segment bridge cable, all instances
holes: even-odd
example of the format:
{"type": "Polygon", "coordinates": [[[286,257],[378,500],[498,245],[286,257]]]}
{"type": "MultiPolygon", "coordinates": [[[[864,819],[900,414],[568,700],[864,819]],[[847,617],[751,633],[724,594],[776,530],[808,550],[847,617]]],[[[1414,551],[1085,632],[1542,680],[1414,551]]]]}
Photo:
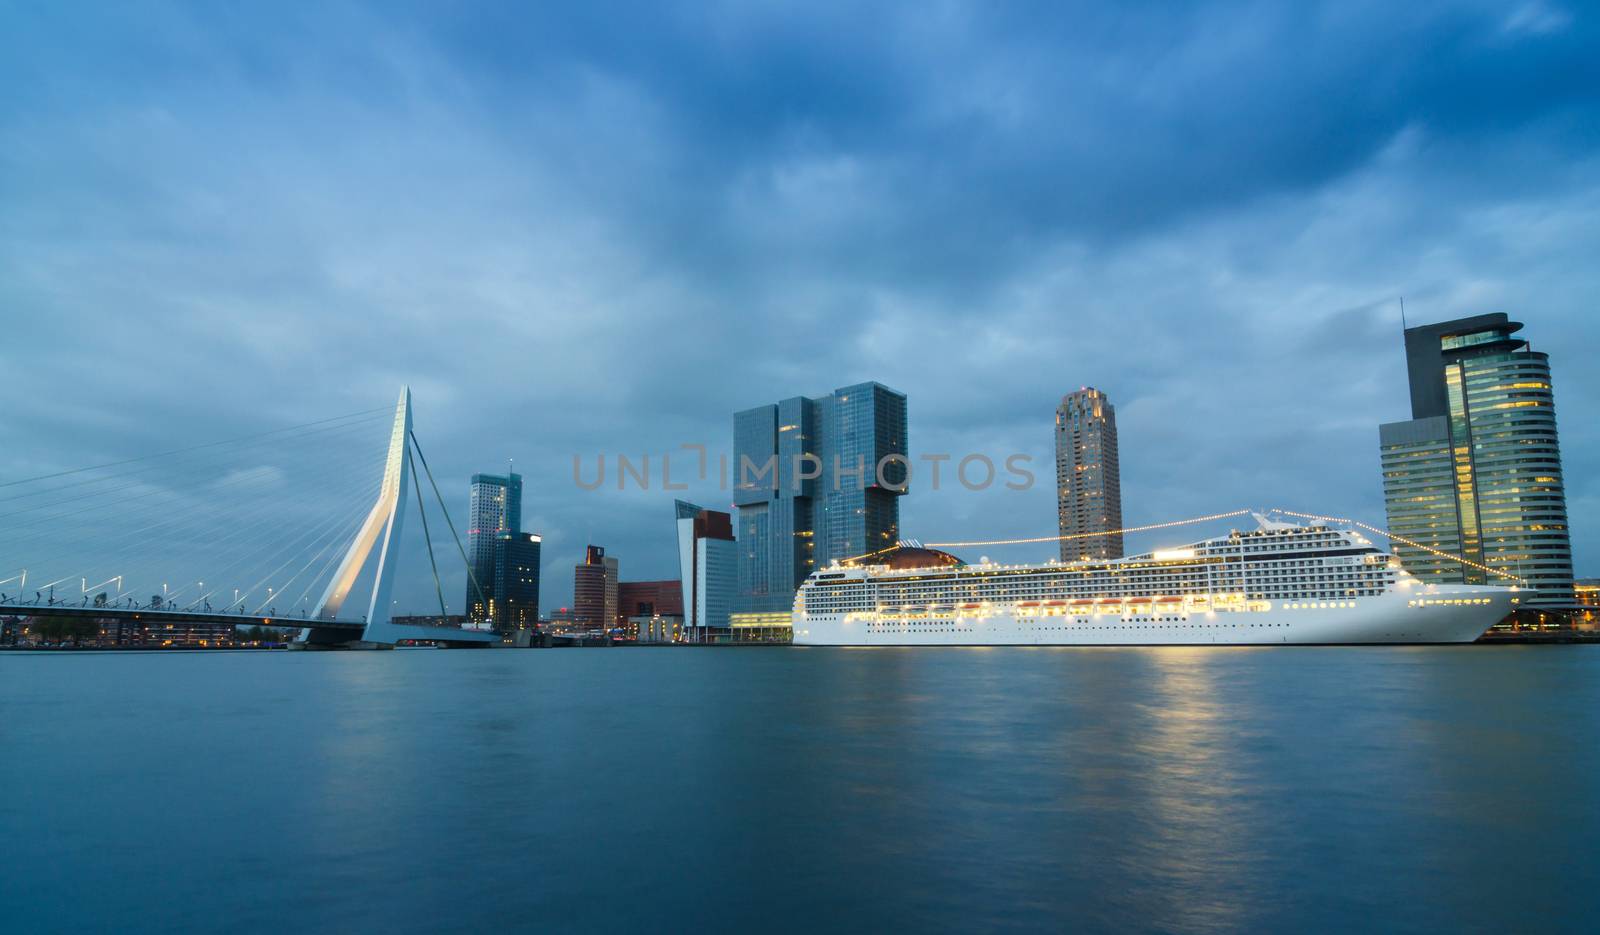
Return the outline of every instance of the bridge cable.
{"type": "MultiPolygon", "coordinates": [[[[191,505],[192,499],[188,493],[171,487],[149,494],[165,496],[166,500],[149,502],[135,508],[117,508],[114,515],[117,520],[128,521],[150,514],[157,514],[143,525],[124,529],[107,537],[103,535],[96,538],[99,544],[139,535],[147,536],[158,530],[182,528],[195,522],[195,512],[191,505]],[[163,517],[159,513],[163,510],[178,510],[163,517]]],[[[331,462],[307,475],[304,480],[346,476],[349,468],[331,462]]],[[[251,525],[244,522],[245,515],[234,509],[226,517],[236,529],[244,529],[251,525]]],[[[281,513],[281,505],[270,502],[258,505],[252,512],[281,513]]],[[[243,480],[217,482],[209,488],[212,492],[229,487],[243,480]]],[[[48,557],[52,561],[61,556],[78,550],[74,547],[48,557]]],[[[59,531],[60,524],[49,527],[51,532],[59,531]]],[[[366,481],[359,481],[355,487],[367,487],[366,481]]],[[[13,526],[7,530],[13,532],[21,526],[13,526]]],[[[86,516],[86,512],[78,511],[75,515],[86,516]]],[[[33,561],[40,562],[45,560],[34,556],[33,561]]],[[[341,491],[337,499],[345,499],[341,491]]]]}
{"type": "Polygon", "coordinates": [[[4,482],[0,482],[0,488],[8,487],[36,481],[83,473],[88,471],[134,463],[177,454],[181,454],[274,435],[379,411],[389,411],[388,406],[378,409],[366,410],[261,433],[242,436],[230,439],[123,460],[4,482]]]}
{"type": "Polygon", "coordinates": [[[471,563],[468,559],[463,546],[444,505],[442,496],[413,430],[410,434],[413,446],[434,491],[437,500],[463,560],[468,576],[482,603],[486,611],[489,603],[478,581],[471,563]]]}
{"type": "MultiPolygon", "coordinates": [[[[154,497],[183,497],[183,493],[170,486],[157,486],[153,484],[136,483],[125,487],[147,486],[152,488],[143,493],[120,498],[114,507],[123,515],[132,515],[141,511],[158,511],[168,506],[158,501],[144,504],[137,508],[128,505],[154,497]]],[[[58,528],[60,519],[82,515],[88,507],[80,507],[34,517],[29,521],[8,523],[7,528],[13,532],[39,527],[58,528]]],[[[78,503],[109,495],[126,487],[84,493],[61,501],[44,502],[0,515],[0,519],[44,508],[78,503]]],[[[260,483],[260,476],[242,473],[230,478],[213,482],[207,488],[213,491],[236,486],[260,483]]],[[[341,472],[342,468],[335,466],[325,471],[336,476],[341,472]]],[[[183,475],[174,475],[163,482],[169,485],[174,483],[174,478],[183,479],[183,475]]]]}
{"type": "MultiPolygon", "coordinates": [[[[423,530],[441,613],[441,624],[448,615],[443,594],[427,521],[425,507],[425,498],[419,495],[416,499],[423,530]]],[[[407,455],[413,475],[417,473],[413,449],[408,446],[407,455]]]]}
{"type": "MultiPolygon", "coordinates": [[[[254,518],[283,512],[283,505],[273,502],[264,502],[244,511],[235,510],[226,516],[232,528],[222,536],[211,538],[204,546],[213,558],[232,553],[236,549],[248,547],[252,541],[262,538],[261,530],[254,518]],[[223,544],[236,543],[224,549],[223,544]]],[[[175,526],[180,529],[194,521],[192,516],[178,514],[163,521],[150,523],[102,538],[100,543],[125,540],[134,536],[149,537],[154,531],[175,526]]],[[[152,563],[147,561],[134,566],[137,572],[125,574],[130,587],[126,590],[138,590],[131,585],[144,585],[149,578],[171,577],[160,573],[152,574],[143,570],[152,563]]],[[[197,540],[208,530],[195,528],[193,537],[197,540]]],[[[225,577],[220,573],[234,566],[230,565],[218,570],[212,576],[225,577]]],[[[51,556],[51,561],[69,553],[63,552],[51,556]]]]}
{"type": "MultiPolygon", "coordinates": [[[[34,505],[21,508],[0,515],[5,518],[53,506],[78,502],[141,486],[147,482],[138,480],[116,487],[97,490],[54,501],[41,501],[36,498],[72,489],[132,478],[153,471],[168,469],[168,463],[157,463],[127,471],[81,480],[44,489],[8,495],[0,498],[0,503],[34,499],[34,505]]],[[[370,418],[319,429],[303,433],[295,441],[352,428],[365,429],[381,419],[370,418]]],[[[230,456],[239,454],[269,441],[264,440],[252,445],[245,445],[225,454],[230,456]]],[[[216,467],[201,459],[187,459],[192,468],[216,467]]],[[[175,459],[171,464],[182,464],[185,460],[175,459]]],[[[97,468],[84,468],[79,471],[97,470],[97,468]]],[[[28,481],[14,482],[19,485],[28,481]]],[[[279,443],[276,438],[271,443],[279,443]]]]}
{"type": "Polygon", "coordinates": [[[327,553],[327,558],[308,581],[305,588],[295,600],[295,605],[304,605],[314,588],[325,579],[331,580],[331,572],[336,571],[336,565],[353,546],[361,531],[359,522],[345,537],[332,540],[313,561],[327,553]],[[334,547],[332,552],[328,551],[330,546],[334,547]]]}
{"type": "Polygon", "coordinates": [[[1522,584],[1526,584],[1526,578],[1469,559],[1463,556],[1442,551],[1408,538],[1390,532],[1360,521],[1345,517],[1335,517],[1304,513],[1278,508],[1274,508],[1270,511],[1306,520],[1340,523],[1351,525],[1384,537],[1394,542],[1398,542],[1447,560],[1457,562],[1468,567],[1522,584]]]}

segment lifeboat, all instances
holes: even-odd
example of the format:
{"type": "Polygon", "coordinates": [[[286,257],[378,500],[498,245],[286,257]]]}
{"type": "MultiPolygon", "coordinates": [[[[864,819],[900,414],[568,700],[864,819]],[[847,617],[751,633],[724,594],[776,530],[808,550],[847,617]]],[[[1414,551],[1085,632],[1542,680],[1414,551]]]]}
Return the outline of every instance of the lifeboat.
{"type": "Polygon", "coordinates": [[[1036,601],[1025,601],[1017,603],[1016,607],[1036,607],[1040,605],[1040,602],[1036,601]]]}

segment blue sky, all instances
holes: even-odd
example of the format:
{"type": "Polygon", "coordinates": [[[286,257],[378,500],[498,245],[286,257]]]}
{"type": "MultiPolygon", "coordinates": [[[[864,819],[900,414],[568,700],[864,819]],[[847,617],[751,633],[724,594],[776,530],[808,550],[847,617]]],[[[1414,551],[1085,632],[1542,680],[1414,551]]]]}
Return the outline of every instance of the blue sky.
{"type": "MultiPolygon", "coordinates": [[[[621,556],[624,579],[672,576],[671,492],[575,490],[573,455],[666,453],[687,442],[727,449],[733,410],[874,378],[909,394],[912,452],[1050,455],[1052,409],[1061,394],[1090,383],[1111,394],[1121,422],[1124,510],[1130,524],[1276,504],[1382,521],[1375,426],[1407,416],[1397,297],[1415,322],[1506,310],[1553,359],[1579,573],[1600,574],[1596,343],[1600,336],[1600,31],[1593,10],[1566,3],[1340,4],[588,4],[12,5],[0,6],[0,300],[10,401],[0,408],[0,478],[31,475],[390,403],[402,382],[415,390],[418,431],[461,519],[467,475],[515,461],[527,477],[525,526],[546,536],[546,607],[570,599],[570,567],[590,540],[621,556]]],[[[903,502],[904,533],[930,541],[1051,534],[1054,508],[1049,483],[1026,492],[915,489],[903,502]]],[[[418,572],[401,596],[424,608],[433,588],[418,572]]],[[[697,484],[694,499],[725,507],[727,495],[697,484]]]]}

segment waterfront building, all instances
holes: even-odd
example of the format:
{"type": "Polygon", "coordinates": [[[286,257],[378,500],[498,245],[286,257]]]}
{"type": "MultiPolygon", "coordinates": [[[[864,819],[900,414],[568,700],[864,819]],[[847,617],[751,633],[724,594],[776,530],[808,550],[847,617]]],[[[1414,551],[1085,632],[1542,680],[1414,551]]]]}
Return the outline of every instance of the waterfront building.
{"type": "Polygon", "coordinates": [[[1065,562],[1110,560],[1123,557],[1122,519],[1117,431],[1114,408],[1104,393],[1090,386],[1065,396],[1056,411],[1055,426],[1058,523],[1061,560],[1065,562]]]}
{"type": "Polygon", "coordinates": [[[495,554],[497,538],[504,533],[520,534],[522,482],[521,475],[509,473],[505,475],[476,474],[471,477],[466,547],[471,574],[466,585],[466,600],[467,616],[476,622],[490,619],[488,601],[494,594],[493,576],[496,559],[495,554]]]}
{"type": "Polygon", "coordinates": [[[683,627],[684,619],[681,614],[651,614],[626,617],[622,629],[624,637],[640,643],[652,644],[681,642],[683,638],[683,627]]]}
{"type": "Polygon", "coordinates": [[[818,398],[797,397],[735,413],[733,479],[738,519],[738,612],[787,612],[798,587],[813,570],[830,562],[894,546],[899,534],[899,498],[907,489],[907,397],[874,381],[836,389],[831,395],[818,398]]]}
{"type": "Polygon", "coordinates": [[[1575,602],[1577,606],[1573,622],[1588,627],[1593,627],[1600,616],[1600,578],[1584,578],[1575,580],[1574,586],[1575,602]]]}
{"type": "Polygon", "coordinates": [[[574,567],[574,600],[573,605],[574,623],[581,628],[596,630],[609,629],[616,626],[618,603],[618,561],[615,557],[607,556],[603,547],[588,545],[583,561],[574,567]]]}
{"type": "MultiPolygon", "coordinates": [[[[216,647],[233,645],[236,641],[236,623],[232,622],[170,620],[130,617],[106,617],[87,621],[96,632],[79,643],[123,647],[216,647]]],[[[29,629],[36,632],[46,618],[32,618],[28,621],[29,629]]]]}
{"type": "Polygon", "coordinates": [[[624,621],[634,617],[673,616],[682,617],[684,613],[684,604],[680,581],[674,579],[667,580],[634,582],[619,582],[617,590],[617,625],[621,626],[624,621]]]}
{"type": "Polygon", "coordinates": [[[1531,349],[1528,341],[1516,334],[1524,326],[1497,312],[1404,330],[1412,419],[1379,426],[1386,514],[1394,553],[1406,569],[1424,582],[1481,584],[1505,581],[1486,568],[1521,577],[1534,592],[1521,603],[1533,611],[1574,606],[1573,577],[1567,513],[1548,355],[1531,349]]]}
{"type": "Polygon", "coordinates": [[[506,531],[496,535],[495,542],[489,610],[487,617],[502,636],[508,636],[519,630],[534,629],[538,624],[539,578],[542,538],[536,534],[506,531]]]}
{"type": "Polygon", "coordinates": [[[788,643],[792,640],[792,611],[759,611],[730,614],[729,622],[730,640],[734,643],[788,643]]]}
{"type": "Polygon", "coordinates": [[[731,638],[730,620],[738,585],[738,551],[730,513],[711,510],[681,500],[675,502],[681,591],[687,632],[685,639],[692,642],[720,642],[731,638]]]}

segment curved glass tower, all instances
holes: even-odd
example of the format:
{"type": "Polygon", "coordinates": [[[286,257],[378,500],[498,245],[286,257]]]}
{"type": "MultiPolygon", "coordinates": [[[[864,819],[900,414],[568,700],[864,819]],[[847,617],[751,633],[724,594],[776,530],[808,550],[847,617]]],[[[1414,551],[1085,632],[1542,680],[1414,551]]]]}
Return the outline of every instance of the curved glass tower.
{"type": "Polygon", "coordinates": [[[1379,427],[1389,530],[1427,548],[1394,542],[1394,553],[1409,571],[1426,581],[1483,583],[1493,576],[1478,565],[1520,576],[1537,592],[1523,602],[1531,607],[1564,608],[1574,606],[1570,542],[1548,354],[1534,351],[1517,333],[1523,326],[1498,313],[1407,329],[1405,335],[1414,419],[1379,427]],[[1464,563],[1433,553],[1430,549],[1468,559],[1464,563]]]}

